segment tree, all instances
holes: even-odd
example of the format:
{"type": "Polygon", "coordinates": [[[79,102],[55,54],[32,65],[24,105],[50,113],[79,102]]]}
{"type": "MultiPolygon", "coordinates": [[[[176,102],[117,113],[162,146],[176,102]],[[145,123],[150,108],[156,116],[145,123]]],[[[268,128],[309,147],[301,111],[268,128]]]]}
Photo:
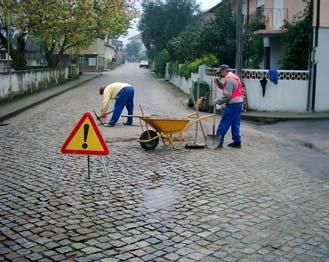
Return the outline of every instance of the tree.
{"type": "Polygon", "coordinates": [[[236,39],[236,20],[234,14],[232,13],[230,1],[228,0],[223,0],[214,19],[204,26],[203,32],[201,33],[200,42],[204,49],[204,53],[209,54],[215,54],[220,62],[233,66],[235,65],[236,39]]]}
{"type": "Polygon", "coordinates": [[[203,54],[203,50],[200,41],[202,30],[201,24],[198,19],[198,23],[194,23],[188,27],[185,31],[179,34],[178,36],[171,39],[168,44],[168,51],[171,61],[176,61],[183,64],[187,60],[193,60],[199,57],[203,54]]]}
{"type": "Polygon", "coordinates": [[[142,46],[141,42],[134,40],[130,42],[126,45],[126,51],[128,59],[129,60],[138,60],[140,56],[141,46],[142,46]]]}
{"type": "Polygon", "coordinates": [[[125,32],[129,26],[132,16],[128,11],[125,0],[110,0],[78,1],[74,4],[64,3],[60,1],[52,1],[46,4],[37,0],[34,3],[28,6],[31,19],[30,27],[34,34],[40,37],[48,64],[53,67],[57,65],[64,52],[70,48],[84,48],[90,45],[95,39],[108,37],[110,38],[115,37],[125,32]],[[43,10],[39,14],[37,10],[43,10]]]}
{"type": "Polygon", "coordinates": [[[186,26],[192,23],[195,18],[194,14],[198,11],[198,7],[195,3],[195,0],[168,0],[166,4],[159,0],[155,2],[145,2],[143,5],[143,14],[139,25],[139,29],[142,33],[143,42],[147,49],[152,51],[155,56],[162,50],[168,48],[168,42],[186,29],[186,26]]]}
{"type": "Polygon", "coordinates": [[[12,10],[15,9],[18,4],[17,1],[4,0],[0,0],[0,48],[5,49],[8,53],[8,47],[11,59],[12,57],[12,67],[17,70],[25,69],[26,65],[25,52],[25,48],[27,32],[26,30],[17,30],[17,20],[16,16],[12,12],[12,10]]]}
{"type": "Polygon", "coordinates": [[[259,68],[259,66],[262,60],[263,56],[263,37],[259,35],[256,35],[254,32],[261,29],[264,29],[265,25],[264,24],[263,18],[258,18],[254,20],[252,20],[247,24],[244,27],[242,39],[243,43],[243,66],[246,68],[259,68]]]}
{"type": "Polygon", "coordinates": [[[14,0],[8,11],[15,19],[15,29],[22,34],[31,36],[41,44],[49,67],[56,67],[66,51],[71,48],[79,49],[89,46],[91,42],[97,38],[114,37],[126,32],[133,14],[131,10],[124,0],[81,0],[73,2],[56,0],[36,0],[22,1],[14,0]]]}
{"type": "MultiPolygon", "coordinates": [[[[231,5],[229,0],[223,0],[214,19],[204,26],[200,35],[200,44],[202,48],[199,48],[201,55],[215,54],[219,62],[227,64],[233,67],[235,66],[236,54],[236,14],[232,12],[231,5]]],[[[243,44],[243,67],[258,67],[263,55],[263,42],[260,36],[254,34],[254,31],[261,29],[264,25],[261,19],[258,19],[244,25],[242,38],[243,44]]]]}
{"type": "Polygon", "coordinates": [[[287,31],[284,39],[286,44],[283,58],[280,61],[281,66],[283,69],[296,70],[303,70],[307,69],[308,65],[309,54],[312,44],[312,22],[311,3],[306,0],[307,4],[303,13],[292,22],[291,23],[287,22],[284,27],[285,27],[287,31]]]}

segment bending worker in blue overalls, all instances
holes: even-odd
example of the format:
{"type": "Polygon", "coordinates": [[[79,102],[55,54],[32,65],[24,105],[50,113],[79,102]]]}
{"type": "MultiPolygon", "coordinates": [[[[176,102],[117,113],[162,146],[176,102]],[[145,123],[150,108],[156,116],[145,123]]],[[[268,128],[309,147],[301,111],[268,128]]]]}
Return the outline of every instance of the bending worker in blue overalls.
{"type": "MultiPolygon", "coordinates": [[[[134,88],[130,84],[124,83],[116,82],[106,86],[102,86],[99,90],[100,95],[104,95],[102,105],[101,114],[100,118],[106,118],[109,106],[110,100],[116,100],[115,103],[113,113],[111,118],[109,122],[104,126],[110,127],[114,127],[119,119],[125,106],[128,112],[128,115],[133,115],[134,103],[133,104],[134,96],[134,88]]],[[[132,117],[127,117],[127,122],[123,125],[132,125],[133,119],[132,117]]]]}
{"type": "Polygon", "coordinates": [[[222,98],[216,101],[216,104],[223,105],[221,104],[226,104],[222,117],[217,130],[217,133],[220,137],[220,141],[219,148],[223,148],[224,138],[229,128],[231,127],[232,136],[233,142],[227,145],[228,147],[241,148],[240,124],[241,120],[241,115],[243,103],[243,93],[242,84],[240,78],[235,74],[229,71],[229,66],[224,64],[219,67],[219,71],[220,75],[224,78],[224,82],[221,87],[223,94],[222,98]]]}

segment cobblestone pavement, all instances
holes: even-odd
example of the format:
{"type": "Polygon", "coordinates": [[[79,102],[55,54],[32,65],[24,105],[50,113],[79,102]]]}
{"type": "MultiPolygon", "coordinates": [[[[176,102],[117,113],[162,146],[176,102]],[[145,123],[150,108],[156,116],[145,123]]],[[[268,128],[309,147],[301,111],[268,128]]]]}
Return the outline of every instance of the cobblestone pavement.
{"type": "Polygon", "coordinates": [[[110,147],[111,154],[106,159],[106,165],[110,175],[111,193],[107,187],[100,158],[91,157],[91,180],[87,180],[87,159],[81,156],[71,156],[64,168],[64,176],[61,180],[58,173],[65,157],[57,152],[73,125],[80,117],[83,112],[99,107],[101,99],[97,94],[98,86],[109,81],[123,80],[134,84],[137,90],[136,105],[143,104],[145,111],[158,114],[183,115],[188,112],[184,105],[184,97],[166,83],[157,80],[146,70],[140,69],[134,64],[127,64],[95,80],[29,110],[9,120],[9,125],[0,127],[0,260],[7,261],[210,261],[329,261],[329,175],[314,176],[289,160],[286,154],[319,154],[301,146],[284,143],[271,134],[257,130],[251,125],[243,123],[244,144],[241,150],[225,148],[221,150],[176,150],[160,146],[153,152],[143,151],[134,139],[140,132],[139,127],[125,127],[121,124],[114,128],[100,128],[110,147]],[[55,189],[51,190],[53,179],[57,181],[55,189]]]}

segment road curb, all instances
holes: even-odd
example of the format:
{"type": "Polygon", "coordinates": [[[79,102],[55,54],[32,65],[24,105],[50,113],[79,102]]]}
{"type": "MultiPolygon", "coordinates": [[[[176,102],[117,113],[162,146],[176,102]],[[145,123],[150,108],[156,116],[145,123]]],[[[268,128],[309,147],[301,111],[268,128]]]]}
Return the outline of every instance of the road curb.
{"type": "Polygon", "coordinates": [[[241,115],[241,119],[257,123],[272,124],[279,122],[286,121],[315,120],[324,120],[329,119],[329,113],[323,114],[312,113],[301,115],[294,115],[292,114],[291,116],[283,114],[278,113],[277,115],[270,114],[266,115],[266,113],[257,115],[251,115],[247,113],[242,113],[241,115]]]}
{"type": "MultiPolygon", "coordinates": [[[[4,114],[5,115],[0,115],[0,123],[26,110],[31,108],[32,107],[47,101],[48,100],[57,96],[65,92],[75,88],[82,84],[84,84],[101,76],[103,74],[97,74],[87,79],[83,80],[80,82],[73,83],[72,85],[67,87],[63,89],[60,89],[61,85],[58,86],[54,88],[59,90],[58,91],[47,96],[43,97],[38,100],[32,102],[19,108],[11,110],[7,110],[11,112],[9,112],[4,114]]],[[[37,95],[38,93],[34,94],[37,95]]]]}

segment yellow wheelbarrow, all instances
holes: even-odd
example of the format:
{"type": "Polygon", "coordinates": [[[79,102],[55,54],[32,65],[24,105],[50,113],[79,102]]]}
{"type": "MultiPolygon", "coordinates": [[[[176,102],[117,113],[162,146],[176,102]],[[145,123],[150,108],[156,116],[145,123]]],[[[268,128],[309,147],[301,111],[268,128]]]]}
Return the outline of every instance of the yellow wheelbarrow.
{"type": "Polygon", "coordinates": [[[191,126],[195,124],[199,121],[204,120],[212,115],[204,115],[197,118],[193,117],[196,113],[195,112],[182,118],[171,118],[155,116],[131,115],[131,117],[139,118],[141,126],[142,133],[138,141],[143,149],[148,150],[154,150],[157,146],[160,139],[161,139],[165,146],[167,141],[169,146],[177,149],[182,148],[182,144],[184,139],[183,133],[191,126]],[[179,139],[179,147],[174,142],[173,135],[178,135],[179,139]],[[153,129],[148,128],[152,127],[153,129]]]}

